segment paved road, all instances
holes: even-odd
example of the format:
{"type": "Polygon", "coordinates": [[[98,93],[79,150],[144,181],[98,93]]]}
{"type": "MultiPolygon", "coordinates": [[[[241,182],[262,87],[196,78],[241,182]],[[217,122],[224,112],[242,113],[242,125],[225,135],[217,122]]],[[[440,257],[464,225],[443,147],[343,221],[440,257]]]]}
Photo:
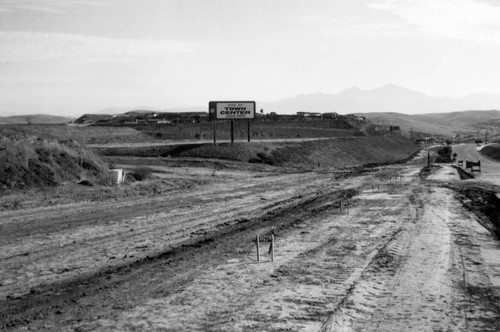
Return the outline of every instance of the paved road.
{"type": "Polygon", "coordinates": [[[481,161],[481,174],[474,174],[480,178],[490,180],[500,184],[500,163],[487,158],[480,154],[477,150],[477,144],[460,144],[453,146],[453,152],[457,153],[457,160],[481,161]]]}

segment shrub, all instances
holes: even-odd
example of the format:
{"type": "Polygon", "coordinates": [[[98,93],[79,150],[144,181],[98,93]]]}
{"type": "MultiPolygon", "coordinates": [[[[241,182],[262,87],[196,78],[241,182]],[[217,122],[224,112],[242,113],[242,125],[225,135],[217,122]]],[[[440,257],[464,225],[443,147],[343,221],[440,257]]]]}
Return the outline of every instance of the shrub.
{"type": "Polygon", "coordinates": [[[448,163],[452,162],[452,149],[450,146],[446,146],[441,148],[437,151],[438,155],[438,156],[435,161],[438,163],[448,163]]]}
{"type": "Polygon", "coordinates": [[[77,183],[80,185],[89,186],[93,186],[93,183],[88,180],[83,180],[77,183]]]}
{"type": "Polygon", "coordinates": [[[137,167],[130,173],[129,174],[137,181],[142,181],[147,179],[151,177],[152,171],[150,168],[146,167],[137,167]]]}

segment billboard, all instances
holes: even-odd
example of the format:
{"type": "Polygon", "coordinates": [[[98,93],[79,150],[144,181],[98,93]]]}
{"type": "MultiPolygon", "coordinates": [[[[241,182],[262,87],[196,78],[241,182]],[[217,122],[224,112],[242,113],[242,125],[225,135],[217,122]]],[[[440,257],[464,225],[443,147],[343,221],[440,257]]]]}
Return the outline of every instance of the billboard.
{"type": "Polygon", "coordinates": [[[232,120],[239,119],[253,119],[255,116],[256,103],[253,101],[210,101],[209,104],[209,115],[210,119],[214,119],[214,117],[219,120],[224,119],[232,120]]]}

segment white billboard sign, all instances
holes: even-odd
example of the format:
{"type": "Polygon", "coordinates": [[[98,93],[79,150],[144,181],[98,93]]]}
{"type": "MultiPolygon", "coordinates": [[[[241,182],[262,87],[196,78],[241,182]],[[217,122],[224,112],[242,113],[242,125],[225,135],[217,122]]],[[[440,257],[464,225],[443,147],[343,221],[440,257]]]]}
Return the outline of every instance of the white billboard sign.
{"type": "Polygon", "coordinates": [[[216,119],[227,119],[231,120],[238,119],[253,119],[255,116],[255,111],[256,105],[254,101],[216,101],[209,103],[209,110],[212,116],[215,114],[216,119]]]}

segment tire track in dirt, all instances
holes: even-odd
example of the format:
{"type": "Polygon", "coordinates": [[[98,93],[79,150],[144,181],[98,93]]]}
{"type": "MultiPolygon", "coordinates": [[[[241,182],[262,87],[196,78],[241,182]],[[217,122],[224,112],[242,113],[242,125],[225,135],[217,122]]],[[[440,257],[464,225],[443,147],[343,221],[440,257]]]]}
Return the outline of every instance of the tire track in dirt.
{"type": "MultiPolygon", "coordinates": [[[[195,243],[197,238],[202,239],[221,228],[224,233],[226,228],[230,230],[233,225],[239,228],[238,223],[245,225],[246,219],[241,219],[241,215],[252,216],[258,220],[267,215],[273,216],[276,212],[293,206],[310,197],[316,198],[320,194],[317,188],[323,188],[323,184],[318,187],[318,183],[324,183],[325,175],[311,174],[296,174],[292,176],[296,181],[295,186],[291,186],[288,176],[279,176],[280,181],[270,181],[266,177],[261,178],[260,186],[255,183],[255,187],[247,186],[249,194],[245,204],[241,204],[241,196],[248,192],[240,192],[236,195],[239,208],[235,209],[233,205],[229,204],[224,200],[219,203],[221,210],[214,216],[215,209],[197,205],[195,212],[190,206],[180,210],[178,214],[189,221],[175,220],[181,230],[179,236],[183,236],[188,242],[195,243]],[[187,227],[189,223],[199,224],[200,233],[194,232],[187,227]],[[216,218],[218,224],[207,225],[210,218],[216,218]]],[[[27,288],[22,281],[14,279],[1,287],[1,291],[9,292],[13,289],[19,289],[20,294],[6,300],[12,308],[13,312],[22,312],[27,304],[31,307],[43,306],[45,299],[38,304],[36,298],[44,299],[52,297],[57,304],[57,298],[67,298],[70,293],[78,294],[82,288],[71,286],[73,282],[80,284],[85,288],[93,278],[92,274],[101,271],[106,272],[112,262],[108,261],[102,261],[103,269],[95,265],[88,267],[88,273],[74,270],[66,271],[60,267],[65,265],[61,257],[54,263],[57,274],[61,274],[60,279],[56,280],[49,280],[34,276],[37,282],[44,280],[48,285],[31,289],[31,294],[25,299],[23,295],[27,288]],[[51,289],[60,285],[62,290],[57,292],[51,289]],[[20,306],[16,308],[17,301],[20,306]]],[[[131,271],[127,268],[123,269],[119,266],[125,266],[146,257],[164,256],[163,252],[176,251],[174,242],[170,239],[171,243],[165,242],[165,247],[157,252],[147,248],[137,257],[118,263],[118,269],[125,271],[131,271]]],[[[121,239],[124,243],[122,247],[133,242],[134,237],[129,236],[121,239]]],[[[143,232],[145,236],[156,236],[159,231],[153,228],[152,232],[143,232]]],[[[46,255],[49,260],[51,252],[60,253],[60,249],[55,246],[53,252],[49,248],[46,255]]],[[[150,215],[142,219],[146,223],[153,223],[150,215]]],[[[96,250],[101,256],[107,254],[101,249],[96,250]]],[[[98,247],[106,244],[98,241],[94,244],[98,247]]],[[[88,255],[88,245],[81,250],[88,255]]],[[[81,258],[73,257],[81,264],[81,258]]],[[[87,244],[91,247],[93,238],[87,244]]],[[[23,262],[17,262],[23,267],[23,262]]],[[[214,204],[211,200],[207,204],[214,204]]],[[[271,220],[267,216],[264,220],[271,220]]],[[[50,261],[54,262],[53,257],[50,261]]]]}
{"type": "MultiPolygon", "coordinates": [[[[499,323],[499,301],[484,270],[472,214],[465,213],[451,191],[433,183],[441,178],[438,173],[430,182],[415,178],[416,167],[398,169],[407,182],[390,183],[373,174],[338,181],[332,176],[309,173],[261,178],[255,187],[242,180],[224,192],[204,187],[198,194],[212,195],[210,199],[188,205],[179,197],[182,207],[170,210],[173,225],[159,225],[166,215],[146,213],[134,218],[138,236],[123,236],[122,249],[137,240],[150,238],[162,241],[165,247],[157,252],[150,246],[126,263],[100,269],[84,277],[58,282],[40,288],[41,292],[2,302],[12,308],[0,312],[0,322],[17,325],[18,330],[28,327],[33,329],[93,331],[152,330],[178,331],[209,330],[231,331],[235,330],[368,331],[404,330],[427,331],[449,330],[494,331],[499,323]],[[259,233],[265,251],[271,233],[276,234],[276,261],[271,263],[266,252],[258,264],[253,239],[259,233]],[[348,187],[360,192],[351,200],[350,215],[339,215],[338,200],[353,193],[348,187]],[[383,184],[381,192],[367,189],[374,183],[383,184]],[[230,194],[227,200],[217,198],[230,194]],[[160,227],[147,229],[148,224],[160,227]]],[[[111,238],[103,236],[94,243],[100,246],[111,238]]],[[[444,172],[444,179],[448,180],[450,175],[444,172]]]]}
{"type": "MultiPolygon", "coordinates": [[[[63,218],[69,226],[59,231],[39,236],[30,234],[30,242],[11,240],[17,245],[12,245],[7,241],[0,246],[1,256],[3,281],[0,296],[5,296],[10,293],[17,297],[44,283],[59,281],[72,276],[126,263],[167,250],[194,236],[205,234],[218,228],[239,222],[242,215],[257,217],[267,212],[271,209],[295,202],[297,198],[292,196],[299,190],[295,188],[282,190],[283,183],[272,181],[274,188],[266,193],[260,192],[261,188],[254,184],[242,189],[232,190],[225,188],[222,192],[218,191],[207,200],[207,192],[196,192],[195,196],[183,195],[177,200],[164,202],[165,197],[156,197],[152,199],[127,202],[126,209],[118,210],[114,216],[114,204],[108,202],[82,216],[80,211],[66,211],[67,207],[52,209],[50,214],[44,214],[25,222],[33,224],[36,230],[43,229],[42,225],[48,223],[53,226],[52,216],[67,213],[63,218]],[[234,203],[226,204],[237,197],[238,201],[236,209],[234,203]],[[255,195],[269,198],[259,200],[255,195]],[[74,226],[71,218],[76,218],[74,226]],[[158,212],[169,209],[169,212],[158,212]],[[54,261],[54,254],[58,259],[54,261]]],[[[301,195],[315,188],[309,189],[300,188],[301,195]]]]}
{"type": "Polygon", "coordinates": [[[170,296],[155,298],[128,310],[113,319],[102,319],[92,324],[76,325],[88,329],[124,330],[139,329],[162,329],[176,331],[207,330],[281,330],[286,329],[317,330],[343,297],[346,291],[356,280],[366,261],[366,257],[375,255],[380,249],[380,238],[397,229],[405,219],[412,218],[406,207],[408,203],[404,196],[387,194],[374,195],[370,193],[366,198],[356,198],[352,204],[360,204],[363,208],[352,207],[351,215],[338,215],[338,206],[317,202],[314,208],[319,214],[308,212],[307,218],[298,220],[297,229],[293,229],[277,237],[276,261],[255,264],[255,252],[240,259],[229,259],[226,263],[206,271],[181,291],[170,296]],[[363,209],[363,217],[358,213],[363,209]]]}
{"type": "Polygon", "coordinates": [[[440,195],[431,195],[430,199],[425,201],[425,207],[421,216],[413,225],[403,232],[409,244],[403,250],[399,251],[399,256],[404,258],[400,263],[396,271],[390,274],[386,284],[386,292],[376,299],[377,309],[364,321],[356,322],[355,329],[361,330],[384,331],[388,329],[402,330],[446,330],[453,327],[460,329],[464,327],[463,312],[454,308],[452,298],[453,292],[451,276],[449,272],[450,263],[450,253],[451,233],[439,213],[446,211],[447,206],[440,201],[440,195]]]}
{"type": "MultiPolygon", "coordinates": [[[[491,284],[481,268],[479,249],[474,239],[479,238],[472,229],[477,221],[464,211],[451,190],[433,186],[423,190],[418,188],[410,198],[425,208],[415,215],[414,223],[406,224],[395,237],[375,258],[348,296],[345,303],[329,318],[322,331],[491,331],[497,330],[500,314],[499,306],[494,299],[499,299],[492,290],[491,284]]],[[[447,170],[443,168],[444,177],[448,176],[447,170]]]]}

